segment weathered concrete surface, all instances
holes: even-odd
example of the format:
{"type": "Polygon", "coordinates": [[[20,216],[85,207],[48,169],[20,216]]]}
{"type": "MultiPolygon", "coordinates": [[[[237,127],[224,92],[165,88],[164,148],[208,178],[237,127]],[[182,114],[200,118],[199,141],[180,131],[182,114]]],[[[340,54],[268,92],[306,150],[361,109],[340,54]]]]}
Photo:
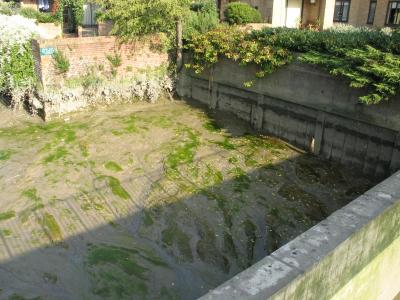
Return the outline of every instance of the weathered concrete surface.
{"type": "Polygon", "coordinates": [[[336,299],[394,299],[400,291],[400,171],[375,187],[326,219],[272,254],[200,299],[280,299],[336,299]]]}
{"type": "Polygon", "coordinates": [[[361,169],[367,174],[382,178],[386,177],[400,168],[400,110],[400,101],[399,97],[378,105],[367,106],[359,103],[358,98],[362,91],[348,87],[347,83],[331,76],[312,66],[295,63],[282,68],[262,79],[255,79],[256,66],[242,67],[227,60],[222,60],[213,67],[212,74],[208,70],[201,74],[195,74],[187,69],[182,72],[178,86],[178,92],[181,96],[193,98],[206,104],[213,108],[231,112],[250,123],[261,132],[281,138],[299,147],[322,155],[326,158],[361,169]],[[243,83],[254,80],[253,87],[245,87],[243,83]]]}

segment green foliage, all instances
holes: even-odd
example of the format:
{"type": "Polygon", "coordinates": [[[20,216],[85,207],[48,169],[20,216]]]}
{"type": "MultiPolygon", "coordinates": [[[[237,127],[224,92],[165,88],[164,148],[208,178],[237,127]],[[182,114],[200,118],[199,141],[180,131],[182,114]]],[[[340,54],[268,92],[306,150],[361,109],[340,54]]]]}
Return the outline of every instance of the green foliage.
{"type": "Polygon", "coordinates": [[[292,57],[286,49],[270,45],[264,45],[244,32],[233,27],[221,26],[204,34],[196,35],[184,46],[193,53],[193,63],[188,65],[198,73],[218,62],[220,57],[224,57],[236,61],[241,65],[245,65],[253,63],[257,64],[261,68],[257,75],[258,77],[262,77],[272,72],[281,66],[286,64],[291,61],[292,57]]]}
{"type": "Polygon", "coordinates": [[[41,12],[31,8],[26,8],[24,7],[20,9],[18,13],[23,16],[30,19],[35,19],[39,23],[57,23],[59,22],[59,18],[56,14],[41,12]]]}
{"type": "Polygon", "coordinates": [[[190,0],[155,0],[151,1],[139,0],[96,0],[100,5],[103,12],[102,17],[114,21],[113,33],[117,35],[123,40],[131,40],[157,33],[166,33],[169,37],[173,38],[175,28],[175,24],[178,19],[183,19],[183,16],[188,12],[190,0]]]}
{"type": "Polygon", "coordinates": [[[236,24],[258,23],[262,22],[261,13],[256,9],[250,6],[249,4],[241,2],[233,2],[228,4],[226,9],[224,13],[226,21],[231,25],[236,24]]]}
{"type": "Polygon", "coordinates": [[[16,14],[19,8],[16,2],[0,2],[0,14],[6,15],[10,16],[16,14]]]}
{"type": "Polygon", "coordinates": [[[400,30],[394,31],[389,33],[383,30],[372,30],[369,28],[358,28],[347,26],[347,30],[333,28],[328,30],[322,31],[302,30],[286,28],[266,28],[259,31],[255,31],[251,33],[252,38],[262,43],[282,47],[291,51],[298,52],[316,51],[334,53],[343,49],[360,49],[368,45],[380,50],[387,52],[392,52],[396,54],[400,54],[400,48],[399,44],[400,38],[400,30]]]}
{"type": "Polygon", "coordinates": [[[122,62],[121,55],[117,54],[119,53],[115,53],[112,55],[106,55],[107,60],[108,60],[113,68],[117,68],[121,66],[122,62]]]}
{"type": "Polygon", "coordinates": [[[31,8],[23,7],[21,8],[17,3],[12,1],[13,2],[0,2],[0,14],[11,16],[12,15],[20,15],[26,18],[33,19],[37,21],[39,23],[59,23],[60,20],[56,14],[40,12],[36,10],[31,8]]]}
{"type": "Polygon", "coordinates": [[[9,49],[0,47],[0,92],[9,93],[13,93],[14,91],[25,90],[32,88],[36,85],[37,79],[34,67],[34,61],[30,41],[22,45],[12,45],[9,49]]]}
{"type": "Polygon", "coordinates": [[[191,6],[191,10],[187,15],[184,20],[183,27],[183,33],[184,39],[188,39],[195,34],[204,33],[218,26],[219,22],[219,18],[215,1],[213,0],[202,0],[194,2],[191,6]]]}
{"type": "MultiPolygon", "coordinates": [[[[255,77],[263,77],[291,61],[295,53],[303,53],[299,59],[303,62],[321,66],[327,70],[333,75],[344,77],[350,81],[350,86],[356,88],[365,88],[368,93],[360,97],[361,102],[367,104],[375,104],[384,100],[388,100],[400,90],[400,71],[399,67],[400,59],[400,30],[374,30],[366,28],[356,28],[348,26],[318,32],[318,31],[281,28],[270,28],[250,33],[242,32],[233,28],[220,27],[207,33],[194,35],[185,47],[192,53],[192,63],[187,65],[198,73],[218,62],[220,57],[231,59],[242,65],[253,63],[260,67],[255,77]]],[[[246,82],[245,86],[250,86],[253,82],[246,82]]]]}
{"type": "Polygon", "coordinates": [[[55,67],[60,74],[66,73],[69,71],[70,65],[69,59],[60,51],[58,50],[53,54],[54,64],[55,67]]]}
{"type": "Polygon", "coordinates": [[[6,212],[0,213],[0,221],[8,220],[14,218],[16,215],[15,211],[8,211],[6,212]]]}
{"type": "Polygon", "coordinates": [[[57,15],[57,19],[61,21],[61,23],[62,23],[64,11],[66,9],[70,9],[72,13],[72,19],[69,21],[72,23],[72,27],[75,28],[81,24],[83,20],[83,15],[84,13],[83,8],[85,1],[83,0],[59,0],[59,4],[58,9],[56,15],[57,15]]]}
{"type": "Polygon", "coordinates": [[[350,81],[350,86],[356,88],[362,88],[366,87],[369,91],[368,94],[360,97],[361,102],[368,104],[376,104],[393,96],[400,91],[400,56],[378,50],[368,45],[365,49],[354,49],[345,51],[339,56],[329,54],[325,54],[313,51],[305,54],[301,57],[301,61],[322,66],[326,69],[333,75],[343,76],[350,81]]]}

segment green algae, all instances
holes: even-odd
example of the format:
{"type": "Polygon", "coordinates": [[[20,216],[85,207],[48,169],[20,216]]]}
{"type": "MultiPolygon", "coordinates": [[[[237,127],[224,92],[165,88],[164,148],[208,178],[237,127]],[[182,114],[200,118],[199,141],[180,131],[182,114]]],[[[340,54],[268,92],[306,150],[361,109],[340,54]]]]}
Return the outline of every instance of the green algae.
{"type": "Polygon", "coordinates": [[[217,124],[215,120],[209,119],[203,124],[203,128],[204,128],[210,132],[220,132],[222,128],[217,124]]]}
{"type": "Polygon", "coordinates": [[[81,209],[85,211],[95,210],[96,211],[103,211],[105,208],[102,204],[97,202],[93,200],[86,199],[81,205],[81,209]]]}
{"type": "Polygon", "coordinates": [[[167,288],[163,286],[161,289],[160,293],[158,298],[160,299],[171,300],[179,300],[180,298],[175,290],[173,290],[170,288],[167,289],[167,288]]]}
{"type": "Polygon", "coordinates": [[[204,262],[209,264],[218,266],[221,269],[228,273],[230,269],[230,264],[229,260],[226,256],[222,255],[216,245],[216,237],[215,233],[210,226],[206,222],[202,222],[200,227],[198,228],[199,232],[200,239],[198,241],[196,245],[196,251],[200,259],[204,262]]]}
{"type": "Polygon", "coordinates": [[[132,299],[132,295],[133,296],[138,299],[146,299],[148,292],[148,287],[146,283],[136,278],[121,274],[117,271],[107,271],[101,270],[92,274],[92,290],[93,294],[97,295],[104,299],[104,298],[119,299],[132,299]]]}
{"type": "Polygon", "coordinates": [[[209,164],[207,164],[206,167],[205,181],[207,185],[218,185],[222,183],[224,179],[223,175],[221,171],[214,168],[209,164]]]}
{"type": "Polygon", "coordinates": [[[50,163],[63,159],[65,159],[69,153],[65,146],[60,146],[55,149],[53,153],[47,156],[43,159],[43,163],[47,164],[50,163]]]}
{"type": "Polygon", "coordinates": [[[89,252],[88,256],[87,261],[90,266],[106,264],[112,264],[118,266],[122,270],[128,275],[133,275],[143,280],[147,280],[147,274],[148,269],[140,265],[133,259],[132,255],[138,253],[138,251],[134,249],[130,249],[126,248],[111,246],[91,246],[89,252]]]}
{"type": "Polygon", "coordinates": [[[242,193],[250,188],[251,182],[251,180],[244,170],[239,167],[232,168],[229,172],[233,177],[234,192],[242,193]]]}
{"type": "Polygon", "coordinates": [[[219,209],[222,213],[224,221],[224,224],[228,227],[226,228],[231,228],[232,226],[232,212],[230,208],[229,207],[229,203],[226,197],[218,193],[203,189],[199,191],[201,192],[200,193],[207,197],[208,199],[216,201],[217,205],[219,209]]]}
{"type": "Polygon", "coordinates": [[[231,234],[229,232],[225,231],[224,234],[224,241],[223,243],[224,247],[224,251],[229,255],[235,259],[239,258],[236,250],[236,247],[231,234]]]}
{"type": "Polygon", "coordinates": [[[42,209],[45,207],[44,204],[40,203],[36,203],[23,210],[18,214],[19,220],[20,218],[21,223],[25,223],[33,213],[42,209]]]}
{"type": "Polygon", "coordinates": [[[124,119],[123,120],[123,124],[125,125],[124,130],[127,133],[137,133],[139,130],[137,126],[137,118],[136,114],[131,114],[131,115],[124,119]]]}
{"type": "Polygon", "coordinates": [[[237,149],[237,146],[234,144],[230,142],[230,138],[229,137],[225,137],[223,141],[210,141],[210,143],[217,145],[222,148],[226,150],[233,150],[237,149]]]}
{"type": "Polygon", "coordinates": [[[61,229],[54,216],[46,212],[45,212],[41,220],[41,223],[44,228],[45,231],[49,237],[52,241],[53,242],[59,242],[61,241],[63,237],[62,236],[61,229]]]}
{"type": "Polygon", "coordinates": [[[24,223],[29,219],[30,215],[39,210],[43,209],[44,205],[41,198],[38,196],[37,189],[35,188],[30,188],[32,189],[27,189],[21,192],[21,196],[27,198],[30,202],[34,203],[30,205],[26,209],[22,210],[18,215],[18,216],[23,224],[24,223]]]}
{"type": "Polygon", "coordinates": [[[118,164],[112,161],[108,161],[108,162],[104,164],[104,167],[109,170],[115,172],[119,172],[123,171],[122,167],[118,164]]]}
{"type": "Polygon", "coordinates": [[[167,156],[165,160],[165,165],[167,169],[176,170],[179,165],[184,164],[188,164],[193,162],[195,157],[196,151],[200,145],[200,140],[197,133],[193,130],[186,128],[182,128],[184,129],[177,131],[183,135],[183,139],[167,156]]]}
{"type": "Polygon", "coordinates": [[[117,178],[110,176],[106,176],[108,183],[109,186],[113,194],[117,196],[122,199],[126,200],[130,199],[130,197],[129,193],[125,190],[121,184],[121,182],[117,178]]]}
{"type": "Polygon", "coordinates": [[[148,210],[144,210],[143,213],[143,222],[145,226],[150,226],[154,224],[154,221],[149,211],[148,210]]]}
{"type": "Polygon", "coordinates": [[[87,142],[85,142],[81,141],[80,143],[79,141],[79,147],[81,154],[84,158],[86,158],[90,156],[89,151],[89,147],[87,142]]]}
{"type": "Polygon", "coordinates": [[[277,139],[269,137],[258,135],[245,134],[244,138],[249,145],[256,148],[261,148],[273,150],[284,150],[287,146],[281,141],[277,139]]]}
{"type": "Polygon", "coordinates": [[[193,260],[193,256],[192,251],[190,245],[190,237],[178,227],[176,223],[171,222],[167,228],[162,231],[162,241],[166,247],[172,247],[176,245],[180,255],[178,259],[181,261],[185,261],[192,262],[193,260]]]}
{"type": "Polygon", "coordinates": [[[32,189],[27,189],[22,191],[21,195],[25,197],[34,202],[41,202],[41,198],[39,197],[37,193],[37,189],[35,188],[30,188],[32,189]]]}
{"type": "Polygon", "coordinates": [[[15,217],[16,215],[15,211],[6,211],[8,212],[4,212],[0,213],[0,221],[3,221],[11,219],[15,217]]]}
{"type": "Polygon", "coordinates": [[[86,266],[91,277],[93,293],[102,297],[108,297],[118,299],[132,299],[132,297],[143,299],[146,298],[149,292],[148,285],[149,275],[148,277],[149,268],[144,265],[141,261],[141,258],[153,265],[161,267],[167,267],[167,264],[157,257],[142,249],[127,248],[108,245],[88,245],[88,250],[86,260],[86,266]]]}
{"type": "Polygon", "coordinates": [[[12,235],[12,231],[9,229],[0,229],[0,235],[1,235],[6,238],[9,237],[13,236],[12,235]]]}
{"type": "Polygon", "coordinates": [[[171,117],[163,116],[151,114],[152,115],[146,116],[140,116],[139,120],[146,123],[146,124],[161,128],[165,129],[170,128],[172,127],[174,123],[171,117]]]}
{"type": "Polygon", "coordinates": [[[9,150],[0,150],[0,161],[5,161],[10,159],[12,155],[13,151],[9,150]]]}

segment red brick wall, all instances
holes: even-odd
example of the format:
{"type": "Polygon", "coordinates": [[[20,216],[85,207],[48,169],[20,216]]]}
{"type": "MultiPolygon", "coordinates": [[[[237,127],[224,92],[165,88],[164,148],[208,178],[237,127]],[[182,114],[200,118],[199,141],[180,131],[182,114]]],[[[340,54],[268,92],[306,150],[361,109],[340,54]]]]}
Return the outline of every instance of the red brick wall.
{"type": "Polygon", "coordinates": [[[104,69],[103,73],[112,70],[111,64],[107,58],[107,55],[119,54],[121,58],[122,64],[117,70],[117,76],[124,77],[137,70],[152,67],[156,67],[168,62],[168,55],[165,53],[161,53],[151,49],[151,43],[157,43],[158,42],[154,37],[153,42],[146,42],[140,41],[129,44],[119,44],[115,37],[110,36],[108,37],[93,37],[71,38],[48,40],[42,40],[36,41],[41,49],[48,48],[54,48],[63,53],[68,59],[70,63],[69,71],[66,74],[60,75],[54,66],[54,58],[50,55],[36,55],[40,60],[40,76],[44,86],[52,85],[61,81],[65,78],[69,78],[77,76],[85,75],[89,69],[100,70],[104,69]]]}

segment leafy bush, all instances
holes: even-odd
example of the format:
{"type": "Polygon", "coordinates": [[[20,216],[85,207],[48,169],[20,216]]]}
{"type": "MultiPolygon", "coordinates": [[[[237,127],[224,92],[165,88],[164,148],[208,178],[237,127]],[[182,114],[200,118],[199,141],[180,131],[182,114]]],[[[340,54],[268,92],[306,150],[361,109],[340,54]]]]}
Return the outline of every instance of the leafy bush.
{"type": "Polygon", "coordinates": [[[242,65],[246,65],[252,63],[259,65],[261,70],[257,73],[257,77],[262,77],[272,72],[279,67],[286,64],[291,61],[292,57],[284,48],[269,45],[265,45],[252,38],[244,32],[232,27],[226,26],[225,25],[201,35],[195,35],[185,47],[191,51],[193,55],[193,63],[187,66],[194,69],[196,73],[202,72],[205,68],[209,67],[218,62],[220,57],[224,57],[237,61],[242,65]]]}
{"type": "Polygon", "coordinates": [[[289,50],[297,52],[318,51],[333,53],[341,49],[359,49],[369,45],[380,50],[400,54],[400,49],[398,41],[400,41],[400,31],[386,30],[376,30],[364,27],[358,28],[346,25],[347,26],[338,26],[321,32],[308,30],[302,30],[286,28],[266,28],[259,31],[255,31],[251,34],[253,39],[260,41],[261,43],[273,45],[286,48],[289,50]]]}
{"type": "Polygon", "coordinates": [[[13,14],[18,14],[26,18],[35,20],[39,23],[59,23],[59,20],[57,15],[49,13],[41,12],[31,8],[27,8],[23,7],[24,8],[17,9],[13,11],[13,14]]]}
{"type": "Polygon", "coordinates": [[[34,36],[38,34],[38,30],[36,24],[31,20],[15,15],[12,16],[0,15],[0,93],[5,94],[11,97],[12,105],[17,105],[24,100],[25,94],[30,92],[35,86],[37,82],[37,78],[34,69],[34,62],[31,45],[31,41],[34,36]]]}
{"type": "Polygon", "coordinates": [[[18,9],[19,9],[18,5],[14,2],[0,2],[0,14],[10,16],[16,14],[17,14],[18,9]]]}
{"type": "Polygon", "coordinates": [[[69,59],[60,51],[56,51],[53,55],[55,69],[56,68],[60,74],[66,73],[69,71],[70,65],[69,59]]]}
{"type": "Polygon", "coordinates": [[[261,13],[256,9],[250,6],[249,4],[240,2],[233,2],[228,4],[226,9],[224,13],[226,21],[231,25],[236,24],[258,23],[262,22],[261,13]]]}
{"type": "Polygon", "coordinates": [[[121,66],[122,62],[121,55],[117,54],[119,53],[114,53],[114,55],[106,55],[107,60],[108,60],[113,68],[117,68],[121,66]]]}
{"type": "Polygon", "coordinates": [[[204,33],[218,26],[219,22],[219,18],[215,1],[213,0],[203,0],[192,3],[190,11],[184,20],[183,29],[183,33],[184,39],[188,39],[195,34],[204,33]]]}
{"type": "Polygon", "coordinates": [[[165,33],[171,41],[175,38],[175,24],[178,18],[182,20],[188,11],[191,0],[154,0],[150,1],[136,0],[96,0],[100,5],[101,12],[103,12],[101,18],[112,20],[114,25],[112,33],[118,35],[123,41],[134,40],[139,37],[143,37],[157,33],[165,33]]]}
{"type": "Polygon", "coordinates": [[[365,49],[361,49],[343,50],[342,55],[338,56],[334,56],[313,51],[305,54],[299,58],[301,61],[313,64],[319,65],[326,69],[333,75],[346,77],[350,82],[350,86],[356,88],[361,88],[365,87],[369,89],[369,94],[360,97],[361,102],[368,104],[376,104],[393,96],[400,91],[400,57],[387,52],[383,52],[368,45],[365,49]]]}
{"type": "Polygon", "coordinates": [[[192,52],[193,62],[187,66],[193,68],[196,72],[200,72],[206,67],[211,67],[222,56],[237,61],[241,64],[256,63],[260,69],[256,76],[261,77],[272,72],[279,67],[290,62],[293,56],[291,52],[298,52],[303,53],[299,59],[304,62],[321,66],[334,75],[343,77],[349,80],[351,86],[355,88],[366,88],[367,94],[360,97],[360,102],[368,104],[374,104],[384,100],[388,100],[400,90],[400,31],[389,29],[377,30],[366,28],[356,28],[348,26],[340,26],[321,32],[283,28],[269,28],[247,34],[231,28],[222,28],[200,35],[196,35],[187,43],[186,48],[192,52]]]}

